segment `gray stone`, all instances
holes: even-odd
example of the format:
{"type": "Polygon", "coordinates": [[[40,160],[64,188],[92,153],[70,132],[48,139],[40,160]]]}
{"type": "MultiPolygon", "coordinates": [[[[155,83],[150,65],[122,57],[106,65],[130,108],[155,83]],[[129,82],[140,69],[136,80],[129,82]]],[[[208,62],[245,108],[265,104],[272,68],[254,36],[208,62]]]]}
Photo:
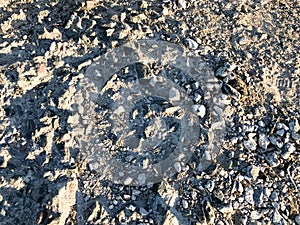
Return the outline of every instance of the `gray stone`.
{"type": "Polygon", "coordinates": [[[280,162],[278,159],[278,157],[275,153],[272,153],[268,154],[265,158],[266,162],[270,165],[268,166],[275,167],[279,166],[280,162]]]}
{"type": "Polygon", "coordinates": [[[284,148],[284,151],[282,155],[282,158],[286,160],[287,159],[289,158],[291,154],[295,152],[296,150],[295,146],[292,144],[288,143],[284,148]]]}
{"type": "Polygon", "coordinates": [[[189,38],[187,38],[186,40],[185,38],[185,43],[187,46],[189,48],[194,50],[198,48],[198,43],[195,41],[189,38]]]}
{"type": "Polygon", "coordinates": [[[255,180],[256,180],[259,174],[260,168],[257,166],[253,165],[249,167],[248,172],[249,177],[251,177],[255,180]]]}
{"type": "Polygon", "coordinates": [[[300,215],[297,215],[295,218],[295,220],[296,224],[300,225],[300,215]]]}
{"type": "Polygon", "coordinates": [[[294,132],[292,132],[292,138],[295,140],[300,140],[300,135],[298,133],[294,132]]]}
{"type": "Polygon", "coordinates": [[[229,205],[225,205],[220,208],[220,212],[224,214],[232,213],[233,212],[233,208],[231,204],[227,204],[229,205]]]}
{"type": "Polygon", "coordinates": [[[149,214],[145,209],[141,207],[139,210],[140,214],[143,216],[147,216],[149,214]]]}
{"type": "Polygon", "coordinates": [[[274,201],[278,201],[278,193],[275,191],[273,191],[270,196],[270,200],[271,199],[274,201]]]}
{"type": "Polygon", "coordinates": [[[223,201],[224,199],[224,193],[219,189],[215,189],[213,192],[214,196],[220,200],[223,201]]]}
{"type": "Polygon", "coordinates": [[[283,129],[279,129],[281,130],[277,130],[276,133],[277,134],[282,137],[285,133],[285,130],[283,129]]]}
{"type": "Polygon", "coordinates": [[[259,126],[261,127],[265,127],[265,123],[264,122],[260,120],[258,123],[259,126]]]}
{"type": "Polygon", "coordinates": [[[205,189],[206,187],[208,191],[211,192],[212,192],[214,188],[214,184],[213,181],[209,180],[211,181],[208,181],[205,185],[205,189]]]}
{"type": "Polygon", "coordinates": [[[250,216],[252,220],[257,220],[261,218],[262,216],[260,212],[256,211],[252,211],[250,215],[250,216]]]}
{"type": "Polygon", "coordinates": [[[193,109],[194,113],[202,118],[204,117],[206,113],[206,109],[204,105],[193,105],[193,109]]]}
{"type": "Polygon", "coordinates": [[[254,190],[253,198],[256,206],[260,207],[263,202],[263,196],[264,198],[263,191],[263,187],[260,187],[254,190]]]}
{"type": "Polygon", "coordinates": [[[184,9],[186,9],[187,5],[186,1],[184,0],[178,0],[178,2],[179,6],[183,8],[184,9]]]}
{"type": "Polygon", "coordinates": [[[249,187],[246,187],[245,192],[245,199],[249,204],[254,205],[254,201],[253,197],[254,191],[252,187],[251,186],[247,186],[249,187]]]}
{"type": "Polygon", "coordinates": [[[183,200],[182,203],[184,209],[187,209],[189,206],[188,202],[185,200],[183,200]]]}
{"type": "Polygon", "coordinates": [[[173,87],[172,87],[169,92],[169,97],[170,101],[179,101],[180,99],[180,91],[177,89],[173,87]]]}
{"type": "Polygon", "coordinates": [[[274,145],[278,144],[277,143],[277,138],[273,135],[272,134],[269,138],[270,142],[274,145]]]}
{"type": "Polygon", "coordinates": [[[263,193],[264,191],[264,194],[268,199],[271,194],[271,190],[267,187],[265,187],[263,193]]]}
{"type": "Polygon", "coordinates": [[[145,184],[146,180],[146,176],[143,172],[142,174],[139,174],[138,177],[138,181],[140,185],[141,185],[145,184]]]}
{"type": "Polygon", "coordinates": [[[281,223],[282,219],[282,217],[278,211],[277,209],[276,209],[273,214],[273,218],[272,222],[275,224],[281,223]]]}
{"type": "Polygon", "coordinates": [[[287,126],[283,123],[278,123],[277,125],[276,123],[276,128],[277,130],[284,129],[285,131],[289,130],[288,126],[287,126]]]}
{"type": "Polygon", "coordinates": [[[248,43],[248,39],[243,37],[244,38],[240,38],[239,40],[239,44],[242,45],[246,45],[248,43]]]}
{"type": "Polygon", "coordinates": [[[252,139],[248,140],[244,140],[244,142],[243,143],[245,148],[251,151],[252,151],[256,150],[256,146],[257,146],[256,142],[252,139]]]}
{"type": "Polygon", "coordinates": [[[216,72],[215,75],[218,77],[222,77],[223,78],[227,76],[227,71],[226,73],[227,68],[225,67],[219,67],[216,72]]]}
{"type": "Polygon", "coordinates": [[[99,164],[97,161],[90,161],[92,162],[88,162],[90,163],[88,164],[91,171],[95,171],[98,170],[100,165],[99,164]]]}

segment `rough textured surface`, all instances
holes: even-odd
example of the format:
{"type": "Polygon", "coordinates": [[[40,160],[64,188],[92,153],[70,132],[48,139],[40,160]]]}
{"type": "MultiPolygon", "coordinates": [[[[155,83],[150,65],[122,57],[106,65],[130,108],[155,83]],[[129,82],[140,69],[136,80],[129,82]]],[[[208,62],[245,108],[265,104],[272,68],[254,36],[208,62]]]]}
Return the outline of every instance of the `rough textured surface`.
{"type": "Polygon", "coordinates": [[[19,224],[205,224],[300,224],[300,167],[299,64],[300,5],[298,1],[288,0],[226,1],[222,0],[166,1],[85,1],[77,0],[35,1],[31,0],[11,1],[0,0],[0,225],[19,224]],[[223,85],[222,90],[233,107],[233,114],[227,121],[228,130],[227,137],[217,161],[204,171],[198,168],[199,157],[196,153],[191,161],[174,176],[160,183],[143,187],[136,187],[116,185],[104,180],[80,159],[78,149],[74,148],[73,130],[70,125],[71,109],[71,96],[75,94],[78,81],[84,76],[85,68],[105,52],[128,41],[150,38],[178,43],[193,50],[206,61],[223,85]]]}

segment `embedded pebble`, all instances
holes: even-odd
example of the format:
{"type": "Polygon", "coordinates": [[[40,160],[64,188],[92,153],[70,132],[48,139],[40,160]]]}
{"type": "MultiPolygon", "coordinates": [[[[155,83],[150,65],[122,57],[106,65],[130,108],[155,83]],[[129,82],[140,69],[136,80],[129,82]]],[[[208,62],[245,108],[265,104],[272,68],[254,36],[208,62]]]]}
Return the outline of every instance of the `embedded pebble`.
{"type": "Polygon", "coordinates": [[[93,171],[94,171],[98,170],[100,165],[99,164],[97,161],[91,161],[89,164],[89,168],[93,171]]]}
{"type": "Polygon", "coordinates": [[[265,157],[265,158],[268,164],[272,167],[277,167],[280,163],[279,159],[278,161],[278,157],[275,153],[271,153],[269,154],[265,157]]]}
{"type": "Polygon", "coordinates": [[[195,41],[189,38],[188,38],[184,40],[186,41],[185,42],[188,48],[193,49],[194,49],[194,50],[198,48],[198,43],[195,41]]]}
{"type": "Polygon", "coordinates": [[[250,177],[251,177],[255,180],[256,180],[259,174],[260,168],[257,166],[253,165],[249,167],[249,173],[250,177]]]}
{"type": "Polygon", "coordinates": [[[220,212],[224,214],[231,213],[234,211],[232,205],[224,205],[226,206],[222,206],[220,209],[220,212]]]}
{"type": "Polygon", "coordinates": [[[286,160],[287,159],[289,158],[291,154],[293,154],[296,150],[295,146],[293,144],[289,144],[289,142],[285,147],[284,153],[282,154],[282,158],[286,160]]]}
{"type": "Polygon", "coordinates": [[[285,133],[285,130],[283,129],[279,129],[281,130],[277,130],[276,133],[277,134],[282,137],[285,133]]]}
{"type": "Polygon", "coordinates": [[[179,90],[173,87],[172,87],[169,92],[169,100],[172,101],[179,101],[180,99],[180,94],[179,90]]]}
{"type": "Polygon", "coordinates": [[[276,209],[273,214],[273,218],[272,221],[274,224],[281,223],[282,219],[282,217],[278,211],[277,209],[276,209]]]}
{"type": "Polygon", "coordinates": [[[250,216],[252,220],[256,220],[260,219],[262,215],[260,215],[262,214],[257,211],[252,211],[250,215],[250,216]]]}
{"type": "Polygon", "coordinates": [[[260,134],[259,137],[259,141],[258,139],[259,146],[265,150],[267,149],[270,142],[266,134],[260,134]]]}
{"type": "Polygon", "coordinates": [[[187,201],[185,200],[183,200],[182,203],[184,209],[187,209],[189,206],[187,201]]]}
{"type": "Polygon", "coordinates": [[[254,191],[252,187],[250,186],[248,187],[246,187],[245,192],[245,199],[248,203],[252,205],[254,204],[254,200],[253,197],[254,191]]]}
{"type": "Polygon", "coordinates": [[[295,140],[300,140],[300,134],[296,133],[297,132],[292,132],[292,138],[295,140]]]}
{"type": "Polygon", "coordinates": [[[248,39],[243,37],[244,38],[240,38],[239,40],[239,44],[242,45],[246,45],[248,43],[248,39]]]}
{"type": "Polygon", "coordinates": [[[181,7],[184,9],[186,9],[187,4],[185,0],[178,0],[178,3],[180,6],[181,7]]]}
{"type": "Polygon", "coordinates": [[[218,0],[189,1],[185,0],[141,1],[55,1],[46,5],[40,1],[23,1],[17,2],[0,0],[1,9],[0,28],[1,32],[0,55],[0,105],[0,182],[1,224],[13,224],[17,218],[24,224],[63,224],[68,223],[85,224],[191,224],[300,224],[298,195],[299,185],[299,159],[298,148],[300,143],[299,106],[299,73],[297,57],[300,53],[296,43],[299,39],[297,7],[286,0],[273,5],[265,1],[244,1],[237,3],[218,0]],[[191,126],[186,126],[180,116],[169,114],[171,106],[185,100],[180,93],[184,90],[194,105],[190,110],[200,117],[186,122],[191,126]],[[145,55],[150,54],[138,63],[127,47],[132,43],[144,39],[171,43],[179,47],[170,52],[162,46],[147,49],[147,45],[136,45],[145,55]],[[123,166],[115,171],[124,182],[120,184],[118,179],[102,173],[101,169],[109,171],[114,165],[103,167],[101,163],[109,162],[106,158],[116,158],[118,163],[125,162],[133,170],[125,171],[123,166]],[[181,149],[195,125],[200,138],[195,145],[181,149]],[[166,134],[155,142],[153,132],[159,136],[152,121],[163,121],[166,134]],[[176,84],[160,90],[161,76],[176,84]],[[179,163],[189,149],[194,151],[187,163],[179,163]],[[141,77],[150,79],[144,89],[134,86],[145,82],[141,77]],[[169,176],[168,165],[178,173],[169,176]],[[148,99],[161,94],[165,100],[148,99]],[[156,174],[152,177],[145,174],[153,169],[156,174]],[[126,52],[118,52],[126,42],[126,52]],[[124,98],[124,89],[129,89],[129,95],[124,98]],[[172,153],[176,160],[168,158],[172,153]],[[118,54],[108,55],[115,50],[118,54]],[[187,63],[192,68],[184,68],[187,63]]]}
{"type": "Polygon", "coordinates": [[[252,139],[250,140],[245,140],[243,143],[246,149],[250,150],[251,151],[257,150],[256,149],[256,145],[257,145],[255,141],[252,139]]]}
{"type": "Polygon", "coordinates": [[[219,67],[221,68],[217,68],[219,69],[217,70],[215,75],[220,77],[225,78],[227,75],[226,69],[227,70],[225,67],[219,67]]]}
{"type": "Polygon", "coordinates": [[[270,196],[270,200],[271,199],[274,201],[278,201],[278,196],[277,192],[273,191],[270,196]]]}
{"type": "Polygon", "coordinates": [[[124,185],[130,185],[133,180],[131,177],[127,177],[124,181],[124,185]]]}
{"type": "Polygon", "coordinates": [[[193,109],[194,113],[202,118],[204,117],[206,113],[206,109],[204,105],[193,105],[193,109]]]}
{"type": "Polygon", "coordinates": [[[143,185],[144,184],[146,183],[146,176],[143,172],[143,174],[139,174],[138,177],[139,184],[143,185]]]}
{"type": "Polygon", "coordinates": [[[300,215],[297,215],[295,218],[295,220],[296,224],[300,225],[300,215]]]}
{"type": "Polygon", "coordinates": [[[253,197],[255,204],[255,205],[260,207],[264,201],[264,197],[263,192],[263,190],[264,192],[263,187],[261,187],[255,190],[254,191],[253,197]]]}
{"type": "Polygon", "coordinates": [[[146,216],[149,214],[144,208],[140,208],[139,211],[141,214],[141,215],[146,216]]]}
{"type": "Polygon", "coordinates": [[[174,168],[175,168],[177,172],[181,172],[181,167],[180,162],[175,162],[174,164],[174,168]]]}
{"type": "Polygon", "coordinates": [[[212,181],[208,181],[206,185],[204,186],[209,190],[207,191],[212,192],[214,188],[214,183],[212,181]]]}

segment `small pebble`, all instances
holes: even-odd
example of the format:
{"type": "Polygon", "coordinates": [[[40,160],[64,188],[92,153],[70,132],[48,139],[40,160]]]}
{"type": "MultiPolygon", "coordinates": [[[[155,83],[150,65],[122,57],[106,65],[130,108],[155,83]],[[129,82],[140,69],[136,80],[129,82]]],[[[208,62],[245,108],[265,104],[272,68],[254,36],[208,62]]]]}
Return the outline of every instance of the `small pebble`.
{"type": "Polygon", "coordinates": [[[265,127],[265,123],[263,121],[259,121],[258,124],[260,127],[265,127]]]}
{"type": "Polygon", "coordinates": [[[280,163],[278,159],[276,154],[275,153],[271,153],[269,154],[265,157],[265,158],[267,162],[271,167],[275,167],[279,166],[280,163]]]}
{"type": "Polygon", "coordinates": [[[182,203],[184,209],[187,209],[188,207],[189,206],[187,201],[185,200],[183,200],[182,203]]]}
{"type": "Polygon", "coordinates": [[[258,166],[252,165],[251,167],[250,165],[249,172],[249,176],[253,178],[255,180],[256,180],[259,174],[260,169],[259,168],[258,166]]]}
{"type": "Polygon", "coordinates": [[[181,172],[181,167],[180,162],[175,162],[174,165],[174,167],[177,172],[181,172]]]}
{"type": "Polygon", "coordinates": [[[6,215],[6,211],[3,209],[1,209],[0,214],[1,216],[5,217],[6,215]]]}
{"type": "Polygon", "coordinates": [[[239,44],[242,45],[246,45],[248,43],[248,39],[246,38],[240,38],[239,40],[239,44]]]}
{"type": "Polygon", "coordinates": [[[243,143],[245,148],[251,151],[257,150],[256,149],[256,144],[254,140],[244,140],[244,142],[243,143]]]}
{"type": "Polygon", "coordinates": [[[292,138],[295,140],[300,140],[300,135],[298,133],[294,132],[292,132],[292,138]]]}
{"type": "Polygon", "coordinates": [[[270,200],[271,199],[274,201],[278,201],[278,196],[277,192],[273,191],[270,196],[270,200]]]}
{"type": "Polygon", "coordinates": [[[254,200],[253,197],[254,191],[252,187],[250,186],[248,186],[245,190],[245,199],[248,203],[252,205],[254,204],[254,200]]]}
{"type": "Polygon", "coordinates": [[[204,105],[193,105],[193,109],[194,113],[202,118],[204,117],[206,113],[206,109],[204,105]]]}
{"type": "Polygon", "coordinates": [[[126,194],[122,197],[126,200],[130,200],[131,198],[131,196],[126,194]]]}
{"type": "Polygon", "coordinates": [[[211,192],[213,191],[214,187],[214,183],[212,181],[208,181],[205,185],[205,189],[206,187],[208,191],[211,192]]]}
{"type": "Polygon", "coordinates": [[[178,0],[178,2],[179,6],[183,8],[184,9],[186,9],[186,1],[184,0],[178,0]]]}
{"type": "Polygon", "coordinates": [[[271,190],[269,188],[265,187],[263,193],[264,191],[264,194],[268,199],[271,193],[271,190]]]}
{"type": "Polygon", "coordinates": [[[227,76],[226,67],[222,67],[218,68],[215,75],[218,77],[219,77],[223,78],[227,76]]]}
{"type": "Polygon", "coordinates": [[[257,207],[258,206],[260,207],[263,202],[264,197],[263,192],[263,187],[261,187],[255,190],[254,191],[253,198],[257,207]]]}
{"type": "Polygon", "coordinates": [[[143,174],[139,174],[138,177],[138,181],[140,185],[141,185],[145,184],[146,180],[146,176],[143,172],[143,174]]]}
{"type": "Polygon", "coordinates": [[[282,137],[285,133],[285,130],[283,129],[279,129],[281,130],[277,130],[276,133],[277,134],[282,137]]]}
{"type": "Polygon", "coordinates": [[[99,169],[99,163],[95,161],[91,161],[93,162],[89,162],[89,164],[88,164],[91,171],[95,171],[99,169]]]}
{"type": "Polygon", "coordinates": [[[250,216],[252,220],[256,220],[260,219],[262,215],[260,215],[262,214],[257,211],[252,211],[250,215],[250,216]]]}
{"type": "Polygon", "coordinates": [[[142,216],[147,216],[149,214],[145,209],[141,207],[139,211],[142,216]]]}
{"type": "Polygon", "coordinates": [[[259,141],[258,139],[259,146],[265,150],[267,149],[270,142],[266,134],[260,134],[259,137],[259,141]]]}
{"type": "Polygon", "coordinates": [[[300,225],[300,215],[297,215],[295,218],[295,220],[296,224],[300,225]]]}
{"type": "Polygon", "coordinates": [[[169,11],[168,8],[164,7],[163,10],[163,15],[165,15],[165,16],[169,15],[169,11]]]}
{"type": "Polygon", "coordinates": [[[172,101],[179,101],[180,99],[180,94],[179,90],[173,87],[172,87],[169,92],[169,100],[172,101]]]}
{"type": "Polygon", "coordinates": [[[127,177],[124,181],[124,185],[130,185],[133,180],[131,177],[127,177]]]}
{"type": "Polygon", "coordinates": [[[129,207],[129,210],[134,211],[135,211],[136,207],[132,205],[129,205],[128,209],[129,207]]]}
{"type": "Polygon", "coordinates": [[[278,211],[277,209],[276,209],[273,214],[273,220],[272,221],[274,224],[281,223],[282,217],[278,211]]]}
{"type": "Polygon", "coordinates": [[[232,213],[233,212],[233,208],[231,204],[223,206],[220,208],[220,212],[224,214],[228,213],[232,213]]]}
{"type": "Polygon", "coordinates": [[[185,38],[185,43],[187,46],[189,48],[194,50],[198,48],[198,43],[195,41],[189,38],[187,38],[186,40],[185,38]]]}
{"type": "Polygon", "coordinates": [[[285,150],[283,151],[286,151],[282,154],[282,158],[284,159],[288,159],[292,153],[294,153],[296,150],[295,146],[293,144],[289,144],[289,143],[285,146],[285,150]]]}

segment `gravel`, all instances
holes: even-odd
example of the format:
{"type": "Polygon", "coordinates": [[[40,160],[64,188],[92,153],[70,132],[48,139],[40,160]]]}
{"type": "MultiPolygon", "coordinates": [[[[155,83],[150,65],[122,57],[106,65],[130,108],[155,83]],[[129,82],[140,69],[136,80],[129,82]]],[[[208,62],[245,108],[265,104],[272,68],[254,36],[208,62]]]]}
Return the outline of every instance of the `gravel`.
{"type": "MultiPolygon", "coordinates": [[[[272,0],[244,1],[205,0],[151,1],[42,0],[10,1],[0,0],[0,187],[0,225],[22,224],[26,225],[37,224],[184,224],[300,224],[300,120],[299,39],[300,29],[299,22],[300,6],[298,1],[291,0],[281,1],[272,0]],[[133,177],[124,177],[125,185],[117,184],[103,176],[96,161],[87,163],[81,156],[81,152],[75,137],[80,132],[73,124],[83,123],[92,130],[89,119],[73,113],[73,108],[82,113],[81,103],[88,97],[97,99],[94,95],[84,96],[78,92],[78,84],[85,77],[88,67],[105,53],[129,41],[135,41],[146,38],[174,43],[194,52],[212,72],[221,89],[222,99],[217,100],[223,108],[214,108],[215,112],[221,113],[226,125],[225,137],[208,166],[207,141],[211,134],[207,130],[212,126],[223,126],[211,120],[211,112],[204,92],[198,83],[189,81],[186,75],[174,69],[175,79],[188,93],[193,105],[193,110],[201,123],[199,142],[187,164],[173,163],[176,173],[157,183],[149,183],[143,173],[138,176],[139,186],[133,185],[133,177]]],[[[111,150],[116,158],[148,167],[150,162],[163,159],[172,149],[169,145],[162,151],[143,158],[140,153],[134,153],[118,147],[112,126],[114,122],[107,117],[107,109],[113,101],[110,97],[98,99],[97,118],[100,136],[99,141],[105,147],[112,146],[111,150]]],[[[153,75],[150,85],[156,88],[160,75],[168,71],[155,64],[147,67],[136,64],[117,73],[124,79],[141,75],[153,75]]],[[[158,123],[145,129],[147,122],[137,114],[136,130],[144,129],[146,133],[140,132],[139,140],[162,134],[153,130],[158,123]]],[[[175,143],[181,130],[175,124],[182,118],[179,112],[160,123],[176,131],[171,138],[175,143]]],[[[149,114],[166,106],[162,103],[153,103],[138,106],[149,114]]],[[[178,88],[170,88],[167,98],[172,102],[183,100],[178,88]]],[[[126,109],[116,108],[115,115],[122,116],[126,109]]],[[[129,139],[128,144],[136,145],[136,139],[129,139]]]]}

